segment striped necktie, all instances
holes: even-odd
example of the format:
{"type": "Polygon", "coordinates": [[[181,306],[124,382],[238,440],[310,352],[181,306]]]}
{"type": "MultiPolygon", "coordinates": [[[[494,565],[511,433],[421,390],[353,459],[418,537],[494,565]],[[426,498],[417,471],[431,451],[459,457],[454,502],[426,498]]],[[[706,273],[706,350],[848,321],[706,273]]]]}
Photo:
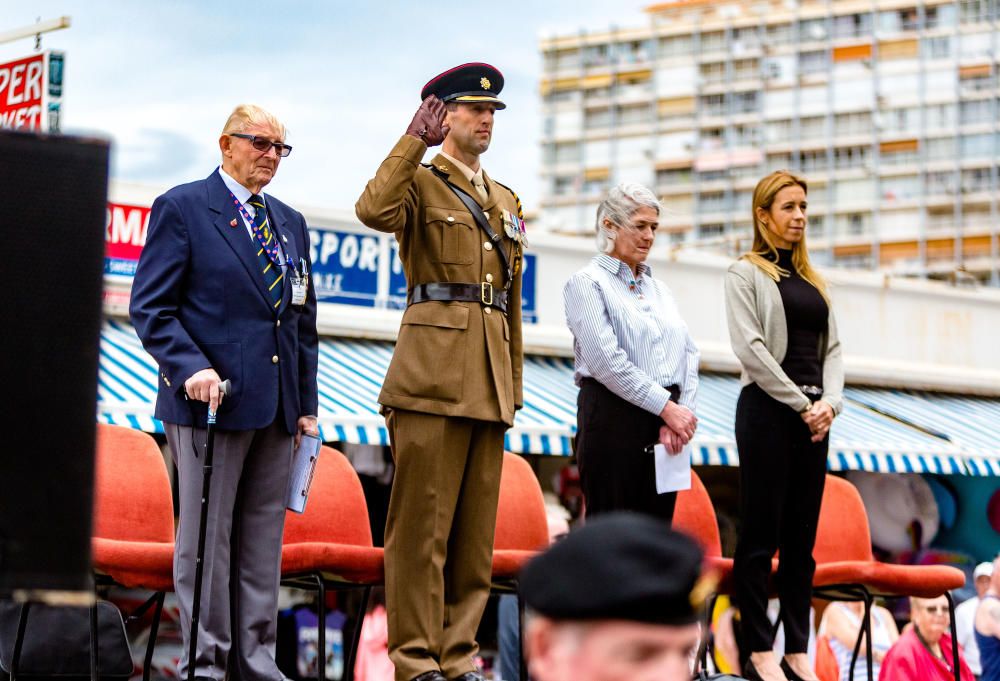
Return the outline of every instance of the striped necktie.
{"type": "Polygon", "coordinates": [[[280,306],[283,294],[283,280],[284,276],[279,265],[274,232],[269,226],[263,198],[257,194],[250,196],[249,203],[255,207],[255,218],[253,231],[259,248],[257,255],[258,261],[265,284],[270,294],[274,309],[280,306]]]}

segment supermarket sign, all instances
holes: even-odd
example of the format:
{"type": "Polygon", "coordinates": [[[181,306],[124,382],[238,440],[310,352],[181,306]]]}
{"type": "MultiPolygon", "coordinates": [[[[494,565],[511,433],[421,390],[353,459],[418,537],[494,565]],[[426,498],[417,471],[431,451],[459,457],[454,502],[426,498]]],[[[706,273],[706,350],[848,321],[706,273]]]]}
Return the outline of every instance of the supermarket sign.
{"type": "Polygon", "coordinates": [[[48,132],[58,132],[62,92],[64,55],[60,52],[47,51],[0,65],[0,128],[48,132]]]}
{"type": "Polygon", "coordinates": [[[108,203],[105,236],[105,275],[117,275],[129,277],[134,275],[141,251],[146,239],[150,215],[150,208],[128,204],[108,203]]]}

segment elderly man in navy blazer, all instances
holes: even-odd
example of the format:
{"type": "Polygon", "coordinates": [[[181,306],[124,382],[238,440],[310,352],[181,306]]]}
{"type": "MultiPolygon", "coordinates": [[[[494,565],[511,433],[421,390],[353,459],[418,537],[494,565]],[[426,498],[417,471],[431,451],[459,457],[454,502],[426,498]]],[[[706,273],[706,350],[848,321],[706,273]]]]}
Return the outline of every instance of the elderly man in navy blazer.
{"type": "Polygon", "coordinates": [[[292,148],[285,144],[285,128],[273,115],[254,105],[241,105],[232,112],[219,139],[223,164],[206,179],[175,187],[154,201],[145,245],[134,278],[130,311],[138,336],[160,367],[155,415],[162,421],[178,472],[180,505],[174,571],[185,644],[179,671],[183,679],[192,664],[198,677],[220,681],[226,676],[244,681],[279,681],[284,678],[274,662],[277,598],[286,494],[293,449],[302,434],[317,432],[317,362],[316,299],[309,281],[309,237],[303,215],[262,191],[292,148]],[[207,410],[218,408],[196,660],[187,660],[189,641],[203,474],[201,465],[207,410]],[[219,383],[228,378],[231,390],[220,397],[219,383]]]}

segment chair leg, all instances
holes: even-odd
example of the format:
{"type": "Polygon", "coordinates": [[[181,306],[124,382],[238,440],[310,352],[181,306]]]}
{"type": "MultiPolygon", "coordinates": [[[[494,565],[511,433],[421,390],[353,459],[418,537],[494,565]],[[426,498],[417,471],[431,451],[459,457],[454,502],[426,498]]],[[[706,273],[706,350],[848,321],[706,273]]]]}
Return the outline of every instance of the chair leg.
{"type": "Polygon", "coordinates": [[[318,596],[318,603],[317,607],[318,619],[317,681],[325,681],[326,663],[326,587],[321,575],[314,574],[313,578],[317,586],[318,596]]]}
{"type": "Polygon", "coordinates": [[[873,674],[873,652],[872,629],[872,612],[873,598],[871,594],[867,589],[863,589],[865,597],[864,602],[864,623],[863,630],[865,631],[867,675],[868,681],[874,681],[873,674]]]}
{"type": "Polygon", "coordinates": [[[158,592],[154,597],[156,605],[150,629],[144,661],[143,668],[143,681],[150,681],[152,660],[160,622],[165,596],[165,592],[158,592]]]}
{"type": "Polygon", "coordinates": [[[344,670],[342,677],[342,681],[353,681],[356,656],[360,640],[362,627],[366,613],[372,588],[370,585],[363,588],[362,599],[361,603],[358,609],[349,645],[345,651],[344,670]]]}
{"type": "Polygon", "coordinates": [[[517,584],[515,584],[515,592],[517,601],[518,613],[518,642],[519,664],[519,681],[529,681],[528,670],[524,644],[525,610],[525,605],[521,597],[517,584]]]}
{"type": "Polygon", "coordinates": [[[91,681],[99,681],[98,670],[99,661],[98,618],[97,608],[98,602],[95,597],[95,601],[90,608],[90,644],[91,648],[90,655],[90,669],[91,681]]]}
{"type": "Polygon", "coordinates": [[[950,591],[946,591],[945,594],[948,603],[950,618],[950,628],[952,648],[953,666],[953,670],[955,681],[961,681],[959,652],[958,645],[957,625],[955,619],[955,607],[954,600],[950,591]]]}
{"type": "Polygon", "coordinates": [[[17,677],[21,651],[24,638],[28,614],[31,604],[30,602],[24,602],[20,610],[17,629],[14,643],[12,656],[11,669],[9,676],[9,681],[16,681],[17,677]]]}

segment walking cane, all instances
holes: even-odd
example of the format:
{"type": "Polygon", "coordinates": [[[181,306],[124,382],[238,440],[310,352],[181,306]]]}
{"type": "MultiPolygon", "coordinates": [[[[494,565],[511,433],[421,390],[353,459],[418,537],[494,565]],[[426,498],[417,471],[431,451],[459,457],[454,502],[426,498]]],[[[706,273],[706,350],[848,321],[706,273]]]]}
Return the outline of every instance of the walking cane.
{"type": "MultiPolygon", "coordinates": [[[[208,516],[208,507],[213,461],[214,439],[214,426],[216,422],[216,412],[209,409],[207,417],[205,453],[203,464],[203,488],[201,500],[200,516],[191,623],[187,681],[195,681],[195,661],[196,660],[204,561],[208,516]]],[[[219,383],[220,396],[228,395],[231,385],[229,379],[219,383]]]]}

